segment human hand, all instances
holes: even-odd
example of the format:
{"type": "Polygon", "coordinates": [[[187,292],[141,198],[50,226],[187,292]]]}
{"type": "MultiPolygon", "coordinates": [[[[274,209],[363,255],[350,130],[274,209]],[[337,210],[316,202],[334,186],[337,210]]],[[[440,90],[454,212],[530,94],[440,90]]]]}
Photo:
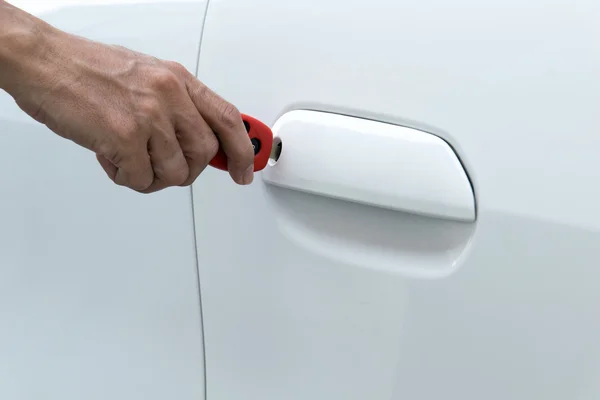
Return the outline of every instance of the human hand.
{"type": "Polygon", "coordinates": [[[38,60],[30,60],[16,68],[6,89],[24,111],[56,133],[96,153],[101,166],[114,182],[143,193],[155,192],[170,186],[189,186],[206,167],[221,146],[228,157],[228,166],[231,177],[238,184],[252,183],[254,153],[239,111],[200,82],[180,64],[161,60],[120,47],[110,46],[75,36],[47,27],[38,38],[43,44],[32,49],[38,60]]]}

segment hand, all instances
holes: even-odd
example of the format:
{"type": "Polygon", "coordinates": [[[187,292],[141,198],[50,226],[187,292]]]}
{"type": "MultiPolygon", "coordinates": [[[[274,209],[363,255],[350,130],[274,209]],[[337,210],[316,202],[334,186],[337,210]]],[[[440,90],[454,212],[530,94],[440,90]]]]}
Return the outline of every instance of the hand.
{"type": "Polygon", "coordinates": [[[239,185],[252,183],[254,154],[239,111],[200,82],[180,64],[164,61],[120,47],[105,45],[52,29],[43,35],[44,46],[39,47],[39,60],[21,68],[12,81],[10,93],[23,110],[57,134],[74,142],[96,153],[101,166],[114,182],[143,193],[155,192],[170,186],[189,186],[206,167],[221,145],[227,155],[230,175],[239,185]]]}

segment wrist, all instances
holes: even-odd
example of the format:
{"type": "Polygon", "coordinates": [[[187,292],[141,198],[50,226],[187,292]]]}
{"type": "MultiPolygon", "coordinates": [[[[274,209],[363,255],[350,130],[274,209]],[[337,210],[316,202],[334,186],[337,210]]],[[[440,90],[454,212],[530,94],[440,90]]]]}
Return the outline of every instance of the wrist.
{"type": "Polygon", "coordinates": [[[0,0],[0,88],[14,96],[21,86],[37,76],[44,60],[50,38],[55,34],[55,29],[39,19],[5,2],[0,0]]]}

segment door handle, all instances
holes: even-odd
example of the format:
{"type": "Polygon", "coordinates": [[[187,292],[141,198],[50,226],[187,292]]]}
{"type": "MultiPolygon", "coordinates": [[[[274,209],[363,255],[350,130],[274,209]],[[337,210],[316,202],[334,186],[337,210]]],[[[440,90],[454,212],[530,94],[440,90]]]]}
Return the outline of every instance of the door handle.
{"type": "Polygon", "coordinates": [[[305,110],[296,110],[284,114],[273,126],[274,141],[281,144],[280,158],[264,170],[262,176],[265,183],[289,189],[372,206],[443,219],[472,222],[476,219],[474,193],[464,168],[452,148],[438,136],[411,128],[371,120],[331,113],[305,110]]]}

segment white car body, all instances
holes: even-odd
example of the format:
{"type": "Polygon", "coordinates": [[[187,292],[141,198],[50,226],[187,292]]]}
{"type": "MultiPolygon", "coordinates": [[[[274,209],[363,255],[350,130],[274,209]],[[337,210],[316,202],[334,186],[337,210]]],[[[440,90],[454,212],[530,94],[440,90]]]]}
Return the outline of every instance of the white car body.
{"type": "Polygon", "coordinates": [[[179,62],[242,111],[272,126],[300,110],[386,123],[448,145],[448,165],[423,150],[432,161],[430,175],[416,180],[413,170],[394,167],[388,161],[397,151],[410,166],[423,160],[394,140],[385,145],[367,131],[355,141],[340,140],[339,127],[313,130],[314,154],[298,136],[284,147],[279,162],[258,173],[251,187],[236,186],[225,172],[208,168],[191,188],[174,188],[147,196],[111,184],[91,153],[57,137],[22,113],[7,94],[0,95],[0,321],[0,398],[10,400],[176,399],[471,400],[590,400],[600,398],[600,118],[600,5],[597,1],[355,0],[161,0],[135,4],[96,1],[40,13],[45,20],[67,31],[179,62]],[[448,218],[449,193],[456,189],[462,220],[448,218]],[[452,156],[459,160],[470,186],[458,175],[447,175],[452,156]],[[352,163],[347,154],[358,155],[357,140],[373,151],[352,163]],[[428,215],[413,197],[432,200],[428,215]],[[450,187],[442,192],[430,191],[429,182],[450,187]]]}

